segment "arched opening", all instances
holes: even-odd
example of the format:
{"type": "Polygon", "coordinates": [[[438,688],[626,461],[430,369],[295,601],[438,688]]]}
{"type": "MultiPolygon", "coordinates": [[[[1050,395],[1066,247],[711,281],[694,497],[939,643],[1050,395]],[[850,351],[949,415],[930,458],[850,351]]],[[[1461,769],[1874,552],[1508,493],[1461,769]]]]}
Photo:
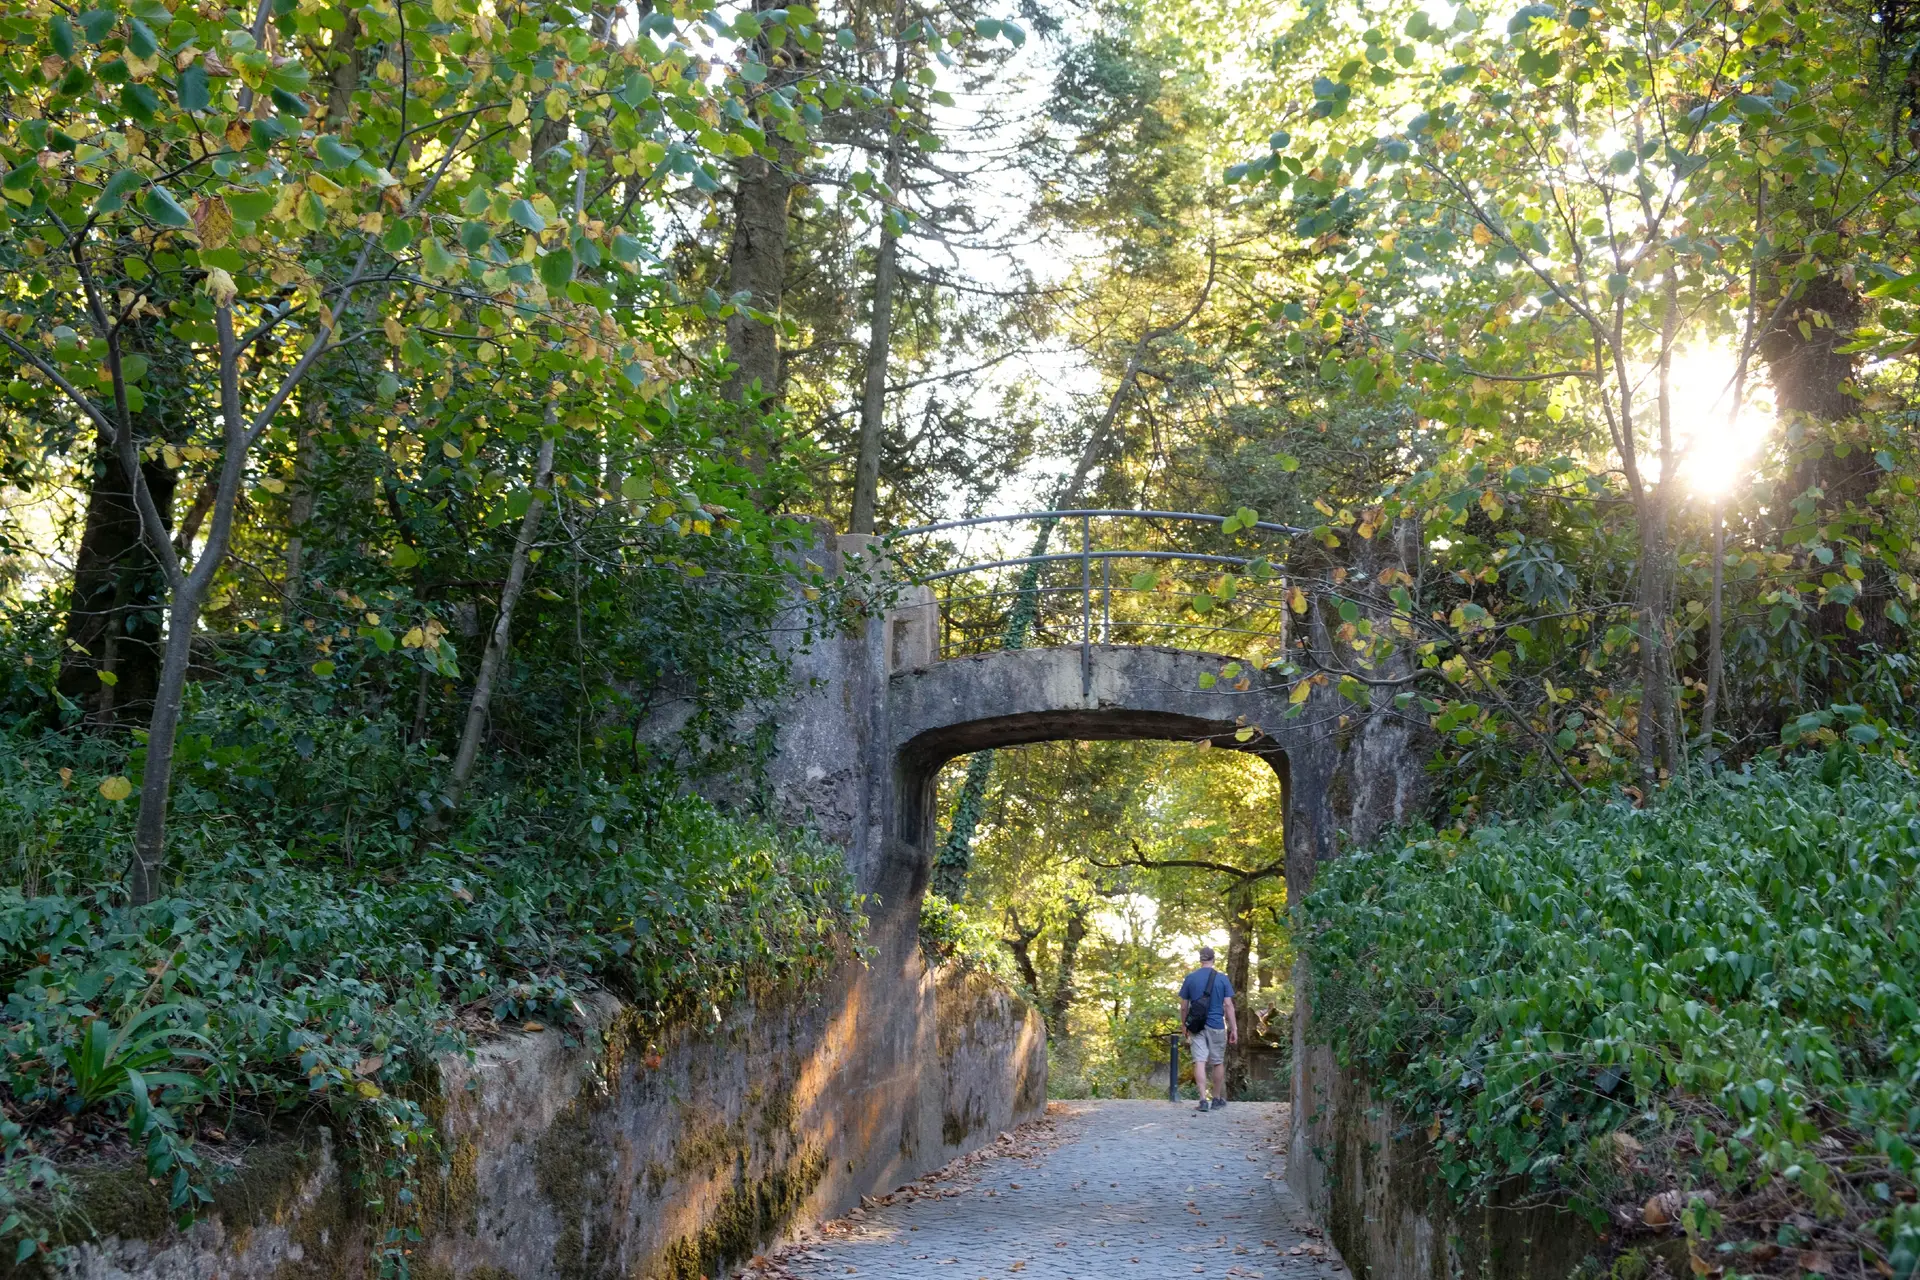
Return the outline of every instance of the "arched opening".
{"type": "Polygon", "coordinates": [[[1266,731],[1235,720],[1221,720],[1175,712],[1117,707],[1023,712],[940,725],[921,731],[901,745],[895,756],[896,836],[902,843],[931,857],[936,814],[932,803],[937,772],[952,759],[980,751],[1055,740],[1148,740],[1192,743],[1251,753],[1264,759],[1279,777],[1284,818],[1291,816],[1291,779],[1286,750],[1266,731]]]}
{"type": "MultiPolygon", "coordinates": [[[[1135,714],[1046,725],[1033,718],[1017,726],[968,726],[945,741],[992,745],[990,769],[975,755],[956,753],[928,781],[931,830],[923,838],[936,868],[927,902],[936,954],[991,966],[1026,995],[1046,1025],[1054,1097],[1166,1097],[1170,1038],[1179,1032],[1177,993],[1202,944],[1216,948],[1218,972],[1231,981],[1237,1042],[1227,1049],[1227,1091],[1241,1099],[1276,1100],[1285,1095],[1290,1049],[1292,949],[1286,926],[1284,753],[1270,743],[1250,747],[1214,726],[1135,714]],[[968,821],[956,821],[956,806],[982,778],[968,821]],[[964,828],[965,862],[953,862],[950,829],[964,828]]],[[[1192,1059],[1181,1035],[1176,1082],[1184,1095],[1193,1096],[1192,1059]]]]}

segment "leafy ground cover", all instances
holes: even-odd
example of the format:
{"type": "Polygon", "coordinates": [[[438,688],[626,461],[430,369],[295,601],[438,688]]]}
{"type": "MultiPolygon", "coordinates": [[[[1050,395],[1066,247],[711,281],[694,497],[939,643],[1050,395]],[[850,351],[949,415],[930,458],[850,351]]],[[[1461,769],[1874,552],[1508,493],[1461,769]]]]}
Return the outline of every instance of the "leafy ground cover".
{"type": "Polygon", "coordinates": [[[1756,764],[1638,810],[1623,803],[1562,811],[1546,822],[1483,826],[1467,834],[1419,833],[1328,864],[1302,914],[1316,1016],[1346,1062],[1363,1065],[1401,1118],[1428,1137],[1449,1190],[1463,1202],[1484,1199],[1498,1187],[1563,1198],[1624,1232],[1685,1231],[1695,1273],[1913,1276],[1920,1253],[1914,1150],[1920,1139],[1920,786],[1902,756],[1866,756],[1842,742],[1824,756],[1756,764]]]}
{"type": "Polygon", "coordinates": [[[208,692],[190,720],[172,856],[183,871],[163,900],[129,909],[115,882],[131,816],[113,781],[131,765],[109,742],[60,736],[0,740],[0,998],[0,1087],[8,1248],[25,1258],[59,1237],[63,1171],[78,1162],[144,1160],[184,1216],[193,1213],[242,1149],[320,1111],[342,1137],[370,1207],[395,1226],[384,1262],[401,1267],[415,1172],[439,1158],[428,1113],[436,1060],[497,1029],[577,1023],[588,992],[608,989],[658,1018],[717,1018],[728,999],[754,984],[805,982],[830,965],[862,922],[837,850],[730,817],[649,779],[562,775],[478,794],[456,811],[435,798],[436,761],[389,720],[313,714],[208,692]],[[327,781],[351,772],[353,788],[327,781]]]}

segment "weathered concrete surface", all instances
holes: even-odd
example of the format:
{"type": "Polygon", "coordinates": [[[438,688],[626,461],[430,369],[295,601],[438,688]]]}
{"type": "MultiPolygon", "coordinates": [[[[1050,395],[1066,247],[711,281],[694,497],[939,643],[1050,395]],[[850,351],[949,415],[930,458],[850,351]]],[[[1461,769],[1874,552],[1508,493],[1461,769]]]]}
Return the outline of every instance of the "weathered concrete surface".
{"type": "MultiPolygon", "coordinates": [[[[754,1253],[797,1218],[831,1217],[867,1195],[890,1190],[1045,1111],[1045,1031],[1037,1014],[989,979],[951,969],[927,973],[914,947],[867,968],[849,963],[827,987],[807,993],[768,993],[740,1005],[719,1027],[684,1027],[656,1042],[611,1000],[593,1010],[598,1031],[583,1042],[552,1031],[505,1038],[443,1065],[445,1171],[427,1186],[410,1265],[419,1277],[624,1277],[692,1280],[754,1253]]],[[[370,1248],[389,1223],[369,1224],[323,1143],[292,1171],[262,1171],[283,1181],[249,1203],[237,1200],[184,1233],[169,1232],[158,1189],[146,1189],[142,1217],[151,1235],[117,1235],[79,1247],[66,1274],[79,1280],[287,1280],[368,1275],[370,1248]]]]}
{"type": "Polygon", "coordinates": [[[1216,679],[1233,658],[1159,646],[1093,646],[1084,660],[1080,648],[1002,651],[935,662],[893,671],[887,690],[888,772],[883,781],[893,826],[886,853],[909,864],[901,878],[930,861],[935,819],[931,803],[937,771],[949,759],[980,750],[1057,739],[1155,739],[1201,743],[1258,754],[1272,765],[1282,782],[1288,875],[1310,881],[1310,865],[1336,852],[1339,816],[1327,803],[1339,758],[1325,710],[1330,694],[1316,690],[1306,713],[1288,719],[1290,684],[1256,676],[1245,682],[1216,679]]]}
{"type": "MultiPolygon", "coordinates": [[[[1310,1034],[1295,1050],[1294,1131],[1288,1154],[1287,1183],[1309,1213],[1324,1226],[1354,1275],[1366,1280],[1563,1280],[1602,1245],[1587,1221],[1551,1204],[1519,1207],[1499,1202],[1474,1210],[1457,1209],[1447,1197],[1427,1134],[1428,1118],[1398,1115],[1374,1098],[1363,1075],[1340,1067],[1328,1045],[1313,1042],[1310,1034]]],[[[1309,1023],[1304,1000],[1296,1000],[1295,1026],[1309,1023]]]]}

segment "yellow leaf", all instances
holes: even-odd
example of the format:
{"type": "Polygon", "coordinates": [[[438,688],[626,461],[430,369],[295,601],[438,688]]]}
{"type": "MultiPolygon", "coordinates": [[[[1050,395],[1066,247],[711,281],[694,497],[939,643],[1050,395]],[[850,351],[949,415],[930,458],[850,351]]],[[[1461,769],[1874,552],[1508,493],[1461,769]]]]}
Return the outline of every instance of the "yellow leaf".
{"type": "Polygon", "coordinates": [[[558,121],[566,114],[568,106],[568,98],[564,90],[557,88],[549,91],[544,100],[544,106],[547,118],[552,121],[558,121]]]}
{"type": "Polygon", "coordinates": [[[237,295],[237,287],[229,272],[217,267],[208,269],[204,285],[206,291],[218,307],[230,305],[237,295]]]}
{"type": "Polygon", "coordinates": [[[524,100],[516,99],[509,107],[508,118],[509,124],[518,125],[524,123],[528,116],[528,109],[524,100]]]}
{"type": "Polygon", "coordinates": [[[1306,613],[1308,608],[1308,600],[1305,591],[1297,586],[1292,588],[1289,593],[1289,603],[1294,613],[1302,615],[1306,613]]]}
{"type": "Polygon", "coordinates": [[[1309,682],[1303,679],[1296,684],[1289,698],[1291,704],[1297,705],[1305,702],[1310,694],[1310,687],[1309,682]]]}
{"type": "Polygon", "coordinates": [[[1490,519],[1497,521],[1504,515],[1504,506],[1492,490],[1484,490],[1479,501],[1480,506],[1490,519]]]}
{"type": "Polygon", "coordinates": [[[450,459],[460,457],[462,452],[459,446],[450,440],[442,442],[441,448],[444,456],[450,459]]]}
{"type": "Polygon", "coordinates": [[[1472,241],[1479,246],[1484,246],[1490,243],[1492,239],[1491,233],[1484,224],[1476,223],[1472,229],[1472,241]]]}
{"type": "Polygon", "coordinates": [[[383,322],[383,331],[390,344],[397,347],[404,342],[405,332],[403,327],[395,317],[388,315],[383,322]]]}
{"type": "Polygon", "coordinates": [[[426,642],[425,634],[422,628],[416,626],[407,631],[400,642],[404,648],[419,648],[424,646],[426,642]]]}
{"type": "Polygon", "coordinates": [[[99,793],[106,799],[116,803],[125,800],[132,792],[131,782],[125,776],[115,775],[103,779],[98,786],[99,793]]]}
{"type": "Polygon", "coordinates": [[[287,487],[285,481],[276,477],[265,477],[259,482],[260,487],[271,493],[283,493],[287,487]]]}

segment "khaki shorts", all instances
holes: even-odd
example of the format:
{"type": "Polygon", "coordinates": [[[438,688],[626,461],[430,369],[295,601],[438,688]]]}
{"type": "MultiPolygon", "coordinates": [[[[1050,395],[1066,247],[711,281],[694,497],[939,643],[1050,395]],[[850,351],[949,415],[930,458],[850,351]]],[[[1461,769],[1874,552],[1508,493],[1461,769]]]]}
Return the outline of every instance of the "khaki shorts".
{"type": "Polygon", "coordinates": [[[1209,1026],[1199,1033],[1190,1035],[1190,1048],[1195,1063],[1211,1064],[1224,1064],[1227,1039],[1226,1028],[1209,1026]]]}

